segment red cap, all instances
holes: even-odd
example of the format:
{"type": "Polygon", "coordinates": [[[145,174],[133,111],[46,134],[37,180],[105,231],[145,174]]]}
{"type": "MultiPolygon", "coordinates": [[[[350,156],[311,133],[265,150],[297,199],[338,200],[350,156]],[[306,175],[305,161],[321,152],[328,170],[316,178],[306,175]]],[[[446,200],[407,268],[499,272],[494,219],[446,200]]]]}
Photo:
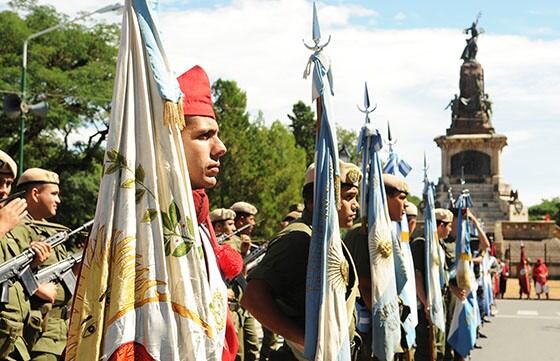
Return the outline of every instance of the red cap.
{"type": "Polygon", "coordinates": [[[209,79],[205,71],[199,66],[197,65],[181,75],[177,78],[180,88],[184,95],[183,111],[185,116],[206,116],[216,119],[212,105],[211,92],[209,79]]]}

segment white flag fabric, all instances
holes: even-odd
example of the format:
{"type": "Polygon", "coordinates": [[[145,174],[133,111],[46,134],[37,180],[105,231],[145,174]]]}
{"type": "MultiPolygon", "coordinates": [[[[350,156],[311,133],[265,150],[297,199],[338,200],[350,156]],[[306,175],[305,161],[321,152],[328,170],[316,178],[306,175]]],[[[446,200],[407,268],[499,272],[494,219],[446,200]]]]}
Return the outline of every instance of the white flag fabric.
{"type": "Polygon", "coordinates": [[[227,309],[226,290],[209,240],[200,238],[180,130],[183,115],[178,85],[167,63],[154,18],[146,0],[127,0],[124,11],[107,145],[94,225],[86,247],[71,315],[66,360],[221,360],[227,309]]]}

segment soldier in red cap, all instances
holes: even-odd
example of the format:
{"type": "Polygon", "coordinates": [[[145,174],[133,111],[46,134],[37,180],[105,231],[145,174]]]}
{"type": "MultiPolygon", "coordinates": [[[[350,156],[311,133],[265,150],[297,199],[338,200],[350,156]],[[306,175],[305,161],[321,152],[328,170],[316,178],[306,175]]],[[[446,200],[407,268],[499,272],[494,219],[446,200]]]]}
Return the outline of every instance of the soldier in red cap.
{"type": "MultiPolygon", "coordinates": [[[[182,131],[182,138],[187,160],[189,174],[201,237],[208,238],[213,247],[218,264],[224,278],[230,280],[239,275],[243,266],[243,262],[239,254],[229,246],[222,246],[218,245],[209,214],[209,201],[205,192],[205,188],[213,188],[217,182],[216,177],[219,173],[220,167],[220,159],[226,152],[226,148],[218,135],[219,127],[213,110],[208,76],[200,66],[195,66],[177,78],[184,97],[183,107],[185,122],[185,126],[182,131]]],[[[222,360],[234,360],[238,347],[237,336],[228,309],[224,349],[222,355],[222,360]]]]}

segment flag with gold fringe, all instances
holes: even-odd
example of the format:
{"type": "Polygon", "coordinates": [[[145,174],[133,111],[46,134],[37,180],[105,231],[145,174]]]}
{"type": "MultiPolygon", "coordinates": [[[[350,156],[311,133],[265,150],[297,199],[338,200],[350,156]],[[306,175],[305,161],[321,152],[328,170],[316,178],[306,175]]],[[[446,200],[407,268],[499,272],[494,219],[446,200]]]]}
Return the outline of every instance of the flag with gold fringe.
{"type": "Polygon", "coordinates": [[[70,320],[66,360],[221,360],[227,312],[227,295],[211,244],[199,236],[197,219],[180,131],[184,123],[181,94],[178,84],[168,65],[151,3],[147,0],[126,0],[124,11],[107,145],[94,225],[86,247],[70,320]]]}
{"type": "Polygon", "coordinates": [[[392,224],[389,216],[385,188],[383,183],[381,161],[378,153],[382,148],[382,139],[377,129],[372,126],[368,115],[369,99],[366,86],[365,94],[366,120],[359,135],[358,148],[362,155],[362,169],[364,176],[362,180],[360,206],[362,217],[362,222],[367,224],[368,234],[368,246],[370,259],[372,303],[372,345],[373,355],[378,359],[384,361],[392,360],[399,347],[401,335],[395,268],[392,224]]]}
{"type": "Polygon", "coordinates": [[[343,254],[337,208],[340,203],[340,175],[335,123],[331,103],[333,94],[330,60],[322,51],[324,47],[318,45],[321,38],[315,2],[313,8],[313,33],[314,47],[309,47],[313,52],[306,68],[305,76],[312,75],[312,98],[318,105],[318,132],[316,140],[313,218],[307,269],[306,292],[304,354],[307,360],[326,361],[350,361],[350,344],[348,330],[348,318],[345,297],[349,266],[343,254]]]}

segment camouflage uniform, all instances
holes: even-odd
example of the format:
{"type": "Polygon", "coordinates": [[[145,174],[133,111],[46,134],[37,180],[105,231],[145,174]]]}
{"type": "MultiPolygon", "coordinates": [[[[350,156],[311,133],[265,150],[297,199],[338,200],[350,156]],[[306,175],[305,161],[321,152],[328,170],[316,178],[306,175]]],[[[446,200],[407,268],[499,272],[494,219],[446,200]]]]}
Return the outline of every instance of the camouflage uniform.
{"type": "MultiPolygon", "coordinates": [[[[15,282],[10,285],[8,290],[9,296],[9,302],[5,304],[0,304],[0,360],[30,360],[30,356],[28,350],[28,346],[24,338],[24,330],[30,318],[30,306],[28,298],[19,282],[15,282]]],[[[0,241],[0,262],[3,263],[20,254],[22,249],[18,243],[8,235],[0,241]]],[[[36,324],[40,325],[40,319],[36,324]]]]}
{"type": "MultiPolygon", "coordinates": [[[[40,312],[43,317],[41,333],[35,338],[28,338],[27,341],[30,345],[31,356],[33,361],[52,360],[61,360],[67,341],[67,336],[69,309],[69,304],[71,300],[71,294],[63,285],[57,284],[57,293],[53,304],[47,302],[36,296],[32,296],[30,300],[32,310],[40,312]]],[[[30,243],[42,237],[47,238],[61,231],[67,231],[68,228],[54,223],[43,221],[34,221],[29,218],[24,224],[19,225],[10,232],[10,236],[18,241],[22,246],[29,247],[30,243]]],[[[62,244],[53,249],[51,255],[44,263],[39,266],[39,269],[52,265],[61,261],[69,256],[64,245],[62,244]]]]}
{"type": "MultiPolygon", "coordinates": [[[[257,326],[256,320],[250,313],[240,306],[239,302],[242,296],[242,289],[237,283],[233,283],[230,287],[234,292],[235,296],[233,302],[230,302],[230,309],[232,312],[233,320],[236,330],[238,336],[239,346],[235,361],[256,361],[259,356],[259,342],[256,328],[257,326]]],[[[241,246],[242,240],[236,234],[223,243],[229,245],[238,252],[241,253],[241,246]]]]}

